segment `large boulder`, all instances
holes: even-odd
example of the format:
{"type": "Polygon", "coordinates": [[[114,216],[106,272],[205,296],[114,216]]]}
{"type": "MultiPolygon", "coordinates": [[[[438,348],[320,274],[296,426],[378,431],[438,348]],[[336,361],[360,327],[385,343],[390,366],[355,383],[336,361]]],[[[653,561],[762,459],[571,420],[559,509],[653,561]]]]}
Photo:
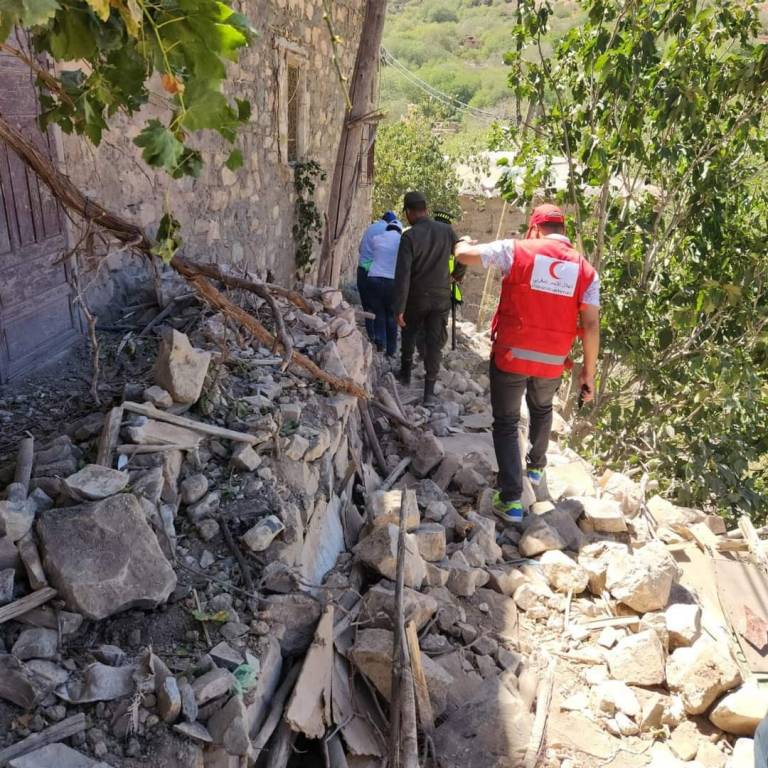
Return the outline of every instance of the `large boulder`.
{"type": "Polygon", "coordinates": [[[667,606],[672,585],[679,579],[680,570],[676,562],[662,542],[654,540],[628,557],[614,557],[610,560],[606,575],[606,586],[615,599],[642,613],[663,609],[667,606]]]}
{"type": "Polygon", "coordinates": [[[740,670],[729,654],[727,648],[722,649],[706,637],[702,637],[690,647],[679,648],[672,653],[667,662],[666,669],[667,683],[671,691],[680,693],[686,713],[693,715],[701,714],[722,694],[736,687],[742,680],[740,670]]]}
{"type": "Polygon", "coordinates": [[[727,733],[738,736],[752,737],[759,723],[768,713],[768,691],[753,685],[747,684],[723,697],[710,712],[709,719],[714,725],[727,733]]]}
{"type": "Polygon", "coordinates": [[[612,677],[629,684],[644,685],[659,685],[663,683],[665,678],[665,653],[658,636],[655,632],[648,630],[622,639],[607,655],[608,664],[612,677]]]}
{"type": "Polygon", "coordinates": [[[194,349],[186,335],[172,328],[168,328],[163,332],[154,371],[156,382],[167,391],[177,403],[188,404],[194,403],[199,399],[211,358],[211,353],[194,349]]]}
{"type": "Polygon", "coordinates": [[[37,527],[45,570],[50,581],[70,608],[88,618],[98,620],[131,608],[154,608],[165,601],[176,586],[176,578],[173,568],[164,555],[136,497],[129,494],[121,494],[95,503],[41,512],[37,527]]]}

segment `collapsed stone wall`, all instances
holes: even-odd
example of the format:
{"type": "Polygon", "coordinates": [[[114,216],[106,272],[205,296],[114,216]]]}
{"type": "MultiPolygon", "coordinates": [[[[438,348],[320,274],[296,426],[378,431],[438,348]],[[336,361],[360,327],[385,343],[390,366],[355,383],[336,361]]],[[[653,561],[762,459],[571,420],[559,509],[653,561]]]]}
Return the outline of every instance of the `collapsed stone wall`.
{"type": "MultiPolygon", "coordinates": [[[[98,149],[76,136],[62,136],[66,172],[87,195],[154,232],[163,214],[166,197],[182,226],[185,253],[195,259],[246,266],[264,276],[269,269],[277,282],[290,282],[295,272],[293,169],[281,149],[278,59],[285,50],[297,51],[304,62],[302,72],[306,78],[301,123],[303,150],[298,160],[315,160],[329,177],[318,184],[315,200],[321,212],[327,208],[332,173],[345,109],[344,99],[332,59],[332,53],[321,0],[247,0],[241,7],[259,33],[237,64],[230,67],[230,95],[250,100],[253,116],[240,132],[237,143],[245,159],[244,167],[232,172],[223,163],[232,147],[211,132],[197,141],[207,161],[199,178],[173,180],[146,167],[133,141],[148,117],[164,116],[160,99],[155,97],[139,115],[129,119],[117,118],[98,149]]],[[[343,39],[339,54],[341,71],[351,77],[365,10],[365,0],[338,0],[331,4],[335,32],[343,39]]],[[[97,311],[121,296],[121,287],[108,279],[128,266],[130,277],[137,282],[147,275],[122,255],[108,260],[91,298],[97,311]]],[[[340,245],[342,253],[355,254],[360,231],[368,224],[370,209],[370,187],[364,184],[359,190],[345,238],[340,245]]]]}

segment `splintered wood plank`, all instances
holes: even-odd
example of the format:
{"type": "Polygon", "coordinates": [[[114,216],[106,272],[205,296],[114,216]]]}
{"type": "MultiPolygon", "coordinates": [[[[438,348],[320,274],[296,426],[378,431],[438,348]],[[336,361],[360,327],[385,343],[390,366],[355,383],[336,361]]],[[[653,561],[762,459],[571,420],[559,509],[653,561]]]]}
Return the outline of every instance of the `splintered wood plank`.
{"type": "Polygon", "coordinates": [[[421,728],[424,733],[431,733],[434,729],[434,715],[429,694],[429,689],[423,668],[418,636],[415,623],[411,621],[407,625],[405,630],[415,691],[417,710],[421,728]]]}
{"type": "Polygon", "coordinates": [[[158,409],[148,404],[129,402],[125,402],[123,406],[125,410],[182,427],[204,434],[231,440],[237,442],[243,442],[253,444],[259,440],[256,436],[197,421],[158,409]]]}
{"type": "Polygon", "coordinates": [[[38,607],[54,597],[58,592],[50,587],[44,587],[24,597],[4,606],[0,607],[0,624],[16,618],[33,609],[38,607]]]}
{"type": "Polygon", "coordinates": [[[10,761],[48,745],[59,742],[69,737],[82,732],[86,730],[86,721],[85,714],[79,713],[59,722],[8,747],[0,751],[0,768],[4,767],[10,761]]]}
{"type": "Polygon", "coordinates": [[[123,413],[123,406],[119,406],[112,408],[103,426],[99,441],[97,455],[95,464],[110,467],[112,466],[112,457],[118,439],[123,413]]]}
{"type": "Polygon", "coordinates": [[[332,699],[333,721],[340,729],[349,753],[356,756],[369,756],[382,757],[384,753],[375,729],[371,723],[376,722],[378,715],[369,691],[354,685],[350,678],[350,668],[348,662],[337,652],[334,657],[332,685],[332,699]]]}
{"type": "Polygon", "coordinates": [[[322,615],[286,711],[285,719],[293,731],[300,732],[313,739],[319,739],[324,736],[327,725],[331,724],[330,706],[331,702],[331,685],[333,662],[333,605],[329,605],[322,615]]]}

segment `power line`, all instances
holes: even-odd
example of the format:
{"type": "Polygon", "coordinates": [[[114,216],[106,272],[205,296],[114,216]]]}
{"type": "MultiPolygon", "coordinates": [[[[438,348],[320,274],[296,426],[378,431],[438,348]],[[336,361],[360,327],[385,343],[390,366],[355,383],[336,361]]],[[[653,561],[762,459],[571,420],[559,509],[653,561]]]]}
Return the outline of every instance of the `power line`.
{"type": "Polygon", "coordinates": [[[383,45],[381,49],[383,56],[384,62],[392,66],[407,80],[413,85],[431,97],[452,108],[485,120],[494,121],[508,119],[504,116],[492,113],[474,107],[445,92],[441,91],[416,75],[390,53],[383,45]]]}

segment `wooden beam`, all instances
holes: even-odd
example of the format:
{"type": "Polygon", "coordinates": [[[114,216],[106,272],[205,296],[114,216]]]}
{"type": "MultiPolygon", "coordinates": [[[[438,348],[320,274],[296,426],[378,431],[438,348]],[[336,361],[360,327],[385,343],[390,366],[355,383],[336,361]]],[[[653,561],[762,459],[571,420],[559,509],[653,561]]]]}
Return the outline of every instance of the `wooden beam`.
{"type": "Polygon", "coordinates": [[[556,666],[556,659],[552,657],[547,657],[547,666],[537,688],[537,699],[536,710],[533,727],[523,764],[523,768],[536,768],[545,738],[546,728],[553,690],[556,666]]]}
{"type": "Polygon", "coordinates": [[[208,435],[245,443],[253,444],[257,442],[256,436],[197,421],[160,410],[151,405],[126,401],[122,406],[128,411],[186,428],[208,435]]]}
{"type": "Polygon", "coordinates": [[[425,734],[431,734],[434,730],[434,715],[429,694],[429,689],[422,663],[418,635],[414,621],[410,621],[407,625],[405,630],[415,691],[417,711],[421,728],[425,734]]]}
{"type": "Polygon", "coordinates": [[[111,409],[104,423],[99,440],[97,455],[95,463],[103,466],[112,467],[112,458],[114,450],[118,440],[120,427],[122,422],[123,410],[123,406],[118,406],[111,409]]]}
{"type": "Polygon", "coordinates": [[[57,594],[56,590],[50,587],[45,587],[4,606],[0,607],[0,624],[13,619],[24,614],[31,610],[40,606],[51,599],[57,594]]]}
{"type": "Polygon", "coordinates": [[[4,768],[10,761],[48,745],[59,742],[64,739],[85,731],[86,727],[85,713],[78,713],[25,738],[0,751],[0,768],[4,768]]]}
{"type": "Polygon", "coordinates": [[[17,457],[14,478],[14,482],[19,484],[23,487],[25,495],[28,495],[31,475],[34,457],[34,437],[25,437],[20,442],[17,457]]]}

